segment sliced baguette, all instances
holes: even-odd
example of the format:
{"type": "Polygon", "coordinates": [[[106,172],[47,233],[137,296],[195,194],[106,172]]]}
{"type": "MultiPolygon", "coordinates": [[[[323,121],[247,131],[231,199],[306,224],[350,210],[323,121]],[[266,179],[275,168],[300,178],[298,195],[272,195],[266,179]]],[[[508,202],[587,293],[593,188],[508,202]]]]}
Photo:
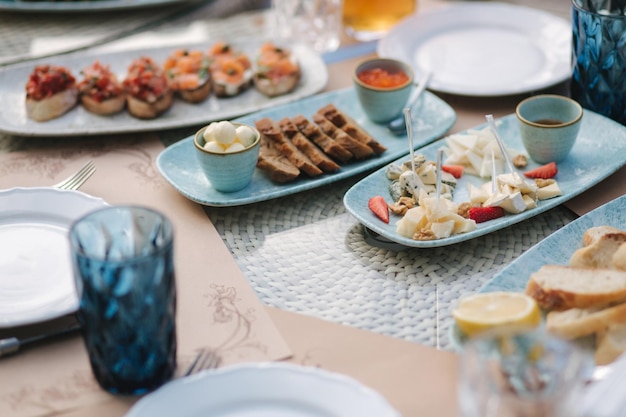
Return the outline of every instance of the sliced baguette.
{"type": "Polygon", "coordinates": [[[615,306],[604,308],[593,307],[585,309],[574,308],[563,311],[552,311],[547,314],[546,319],[546,329],[551,333],[567,339],[573,339],[594,334],[602,331],[611,325],[626,321],[626,302],[615,306]]]}
{"type": "Polygon", "coordinates": [[[255,121],[255,125],[260,132],[273,141],[275,147],[295,166],[301,171],[305,173],[311,177],[315,177],[320,175],[324,172],[318,167],[287,138],[283,134],[283,133],[277,124],[271,118],[263,118],[255,121]]]}
{"type": "Polygon", "coordinates": [[[169,109],[173,103],[173,93],[171,90],[167,90],[163,95],[153,102],[146,102],[130,95],[126,95],[128,112],[133,116],[140,119],[151,119],[155,118],[169,109]]]}
{"type": "Polygon", "coordinates": [[[338,164],[329,157],[311,141],[302,134],[289,118],[286,117],[278,121],[279,126],[286,137],[299,149],[306,155],[323,171],[327,173],[339,171],[340,167],[338,164]]]}
{"type": "Polygon", "coordinates": [[[257,163],[258,168],[267,172],[272,180],[281,183],[289,182],[295,180],[300,175],[300,171],[274,146],[272,141],[265,135],[261,134],[261,142],[260,151],[257,163]]]}
{"type": "Polygon", "coordinates": [[[327,135],[316,125],[301,114],[291,118],[292,123],[299,129],[301,133],[318,146],[328,155],[340,163],[344,163],[347,162],[353,158],[353,154],[345,148],[337,143],[334,139],[327,135]]]}
{"type": "Polygon", "coordinates": [[[26,98],[26,110],[29,118],[38,122],[47,121],[58,117],[64,114],[74,107],[78,101],[78,90],[74,85],[72,87],[40,100],[35,100],[29,97],[26,98]]]}
{"type": "Polygon", "coordinates": [[[614,269],[613,256],[622,244],[626,242],[626,232],[607,226],[600,226],[588,229],[583,236],[583,243],[585,246],[575,251],[570,258],[570,266],[581,268],[606,269],[614,269]]]}
{"type": "Polygon", "coordinates": [[[374,150],[367,145],[353,138],[344,131],[338,128],[321,114],[314,114],[312,117],[313,120],[325,134],[333,138],[336,142],[350,151],[354,156],[356,160],[360,160],[368,158],[374,155],[374,150]]]}
{"type": "Polygon", "coordinates": [[[386,151],[386,147],[380,143],[364,129],[359,124],[346,114],[338,109],[335,105],[331,103],[318,110],[318,113],[326,118],[339,128],[346,132],[347,134],[372,148],[377,155],[379,155],[386,151]]]}
{"type": "Polygon", "coordinates": [[[626,243],[622,243],[618,249],[615,252],[612,257],[611,263],[614,269],[626,271],[626,243]]]}
{"type": "Polygon", "coordinates": [[[525,292],[536,300],[543,309],[550,309],[562,310],[570,308],[578,308],[599,307],[626,300],[626,272],[613,270],[601,269],[596,270],[556,265],[544,265],[536,272],[532,274],[528,282],[525,292]]]}
{"type": "Polygon", "coordinates": [[[596,339],[595,363],[598,365],[604,365],[609,364],[616,360],[620,355],[626,351],[626,323],[616,323],[611,325],[605,330],[597,334],[596,339]]]}

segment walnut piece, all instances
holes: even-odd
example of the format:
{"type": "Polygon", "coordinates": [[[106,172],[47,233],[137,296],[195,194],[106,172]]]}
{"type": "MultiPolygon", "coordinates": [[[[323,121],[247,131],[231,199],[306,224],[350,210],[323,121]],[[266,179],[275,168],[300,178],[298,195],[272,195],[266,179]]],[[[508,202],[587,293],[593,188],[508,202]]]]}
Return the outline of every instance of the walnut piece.
{"type": "Polygon", "coordinates": [[[468,219],[469,217],[469,211],[472,206],[473,205],[469,202],[464,202],[460,204],[459,205],[457,209],[457,214],[464,218],[468,219]]]}
{"type": "Polygon", "coordinates": [[[522,154],[519,154],[514,157],[512,162],[515,167],[518,168],[523,168],[527,166],[528,162],[526,156],[522,154]]]}
{"type": "Polygon", "coordinates": [[[433,240],[437,239],[435,235],[430,228],[431,227],[426,227],[422,229],[415,232],[412,239],[422,241],[433,240]]]}
{"type": "Polygon", "coordinates": [[[553,179],[546,179],[536,178],[535,181],[535,185],[536,183],[537,187],[542,188],[550,185],[555,183],[555,180],[553,179]]]}
{"type": "Polygon", "coordinates": [[[388,205],[391,212],[397,215],[403,215],[411,208],[415,207],[415,202],[413,198],[404,196],[398,199],[395,203],[388,205]]]}

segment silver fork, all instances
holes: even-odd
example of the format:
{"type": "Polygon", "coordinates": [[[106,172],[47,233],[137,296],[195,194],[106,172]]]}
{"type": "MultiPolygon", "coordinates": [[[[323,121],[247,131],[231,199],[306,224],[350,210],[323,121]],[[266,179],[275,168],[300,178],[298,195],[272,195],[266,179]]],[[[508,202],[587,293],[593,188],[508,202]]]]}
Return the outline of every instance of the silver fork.
{"type": "Polygon", "coordinates": [[[201,349],[198,353],[196,357],[189,367],[185,373],[185,376],[188,376],[194,373],[207,369],[214,369],[220,366],[222,360],[220,356],[215,352],[211,350],[207,349],[201,349]]]}
{"type": "Polygon", "coordinates": [[[62,181],[52,186],[55,188],[67,190],[76,190],[86,182],[96,170],[94,163],[90,160],[78,171],[74,174],[62,181]]]}

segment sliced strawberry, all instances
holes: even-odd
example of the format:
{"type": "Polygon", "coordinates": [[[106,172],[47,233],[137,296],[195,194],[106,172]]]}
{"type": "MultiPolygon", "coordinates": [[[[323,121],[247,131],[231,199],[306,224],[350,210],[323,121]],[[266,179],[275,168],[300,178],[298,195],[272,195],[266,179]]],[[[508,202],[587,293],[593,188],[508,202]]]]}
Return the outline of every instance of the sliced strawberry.
{"type": "Polygon", "coordinates": [[[469,209],[469,218],[473,220],[477,223],[480,223],[492,220],[501,217],[503,217],[505,213],[503,208],[496,206],[492,207],[473,207],[469,209]]]}
{"type": "Polygon", "coordinates": [[[385,201],[384,197],[380,196],[376,196],[369,199],[368,204],[369,209],[379,218],[386,223],[389,223],[389,211],[387,202],[385,201]]]}
{"type": "Polygon", "coordinates": [[[442,170],[451,174],[456,178],[460,178],[463,174],[464,170],[464,166],[460,165],[442,165],[442,170]]]}
{"type": "Polygon", "coordinates": [[[524,175],[528,178],[538,178],[547,179],[555,177],[558,172],[557,166],[555,162],[551,162],[549,163],[534,169],[524,172],[524,175]]]}

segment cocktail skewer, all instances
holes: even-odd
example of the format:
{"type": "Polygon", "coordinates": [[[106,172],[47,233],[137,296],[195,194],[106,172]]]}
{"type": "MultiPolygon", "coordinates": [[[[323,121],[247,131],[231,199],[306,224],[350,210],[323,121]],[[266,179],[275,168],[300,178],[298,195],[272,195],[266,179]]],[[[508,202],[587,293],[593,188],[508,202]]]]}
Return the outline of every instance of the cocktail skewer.
{"type": "Polygon", "coordinates": [[[515,172],[512,164],[507,153],[504,145],[498,133],[493,116],[490,114],[485,116],[487,121],[500,149],[504,159],[509,172],[513,173],[515,172]]]}

